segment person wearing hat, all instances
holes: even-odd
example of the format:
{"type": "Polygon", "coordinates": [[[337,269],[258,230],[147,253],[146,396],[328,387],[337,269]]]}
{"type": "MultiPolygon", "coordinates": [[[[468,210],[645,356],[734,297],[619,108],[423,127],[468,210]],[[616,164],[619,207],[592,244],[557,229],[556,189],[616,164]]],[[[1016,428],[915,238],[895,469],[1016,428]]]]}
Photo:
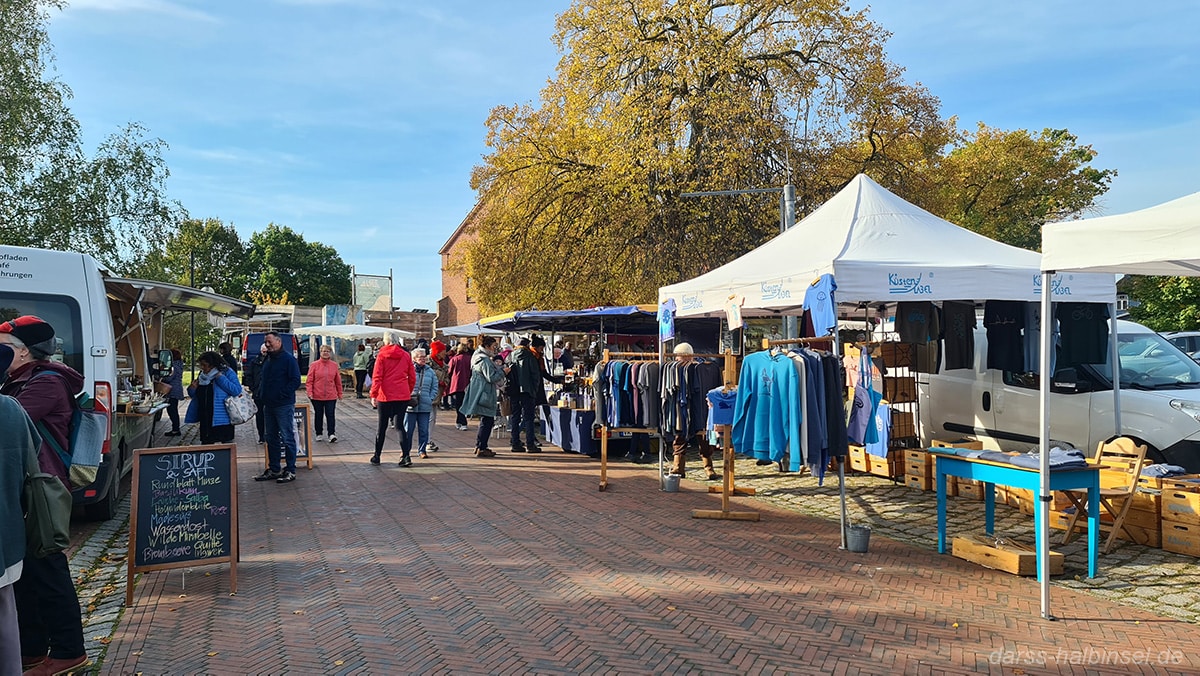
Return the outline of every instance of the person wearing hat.
{"type": "MultiPolygon", "coordinates": [[[[22,503],[26,456],[37,452],[36,441],[38,434],[34,425],[19,403],[12,397],[0,394],[0,429],[6,430],[0,437],[0,673],[18,673],[22,669],[19,624],[14,589],[15,583],[21,578],[26,550],[26,542],[22,503]]],[[[0,344],[0,385],[4,382],[14,357],[14,350],[8,345],[0,344]]]]}
{"type": "MultiPolygon", "coordinates": [[[[707,479],[711,481],[720,479],[720,475],[715,472],[713,461],[714,447],[702,436],[689,435],[684,431],[676,431],[673,440],[673,460],[670,474],[682,477],[685,473],[686,454],[690,445],[697,444],[707,479]]],[[[694,361],[694,350],[688,342],[680,342],[675,347],[673,351],[676,361],[684,368],[694,361]]]]}
{"type": "MultiPolygon", "coordinates": [[[[80,606],[67,558],[61,551],[40,558],[27,551],[20,579],[13,584],[20,635],[22,665],[27,674],[61,674],[88,663],[84,641],[80,606]]],[[[58,350],[53,327],[37,316],[26,315],[0,323],[0,345],[5,345],[14,352],[0,393],[16,398],[34,424],[41,423],[62,447],[67,448],[74,395],[83,389],[84,377],[69,366],[48,359],[58,350]]],[[[37,453],[40,470],[57,477],[70,489],[67,469],[47,441],[43,440],[37,453]]]]}

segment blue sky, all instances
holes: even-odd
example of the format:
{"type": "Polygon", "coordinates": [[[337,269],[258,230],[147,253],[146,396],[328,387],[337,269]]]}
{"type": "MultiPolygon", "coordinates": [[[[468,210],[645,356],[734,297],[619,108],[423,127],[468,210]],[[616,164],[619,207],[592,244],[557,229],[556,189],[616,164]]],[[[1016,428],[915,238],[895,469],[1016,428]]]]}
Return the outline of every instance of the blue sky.
{"type": "MultiPolygon", "coordinates": [[[[139,122],[171,146],[164,156],[172,172],[167,191],[196,218],[216,218],[235,225],[245,238],[273,221],[333,247],[362,274],[396,274],[396,307],[434,309],[441,294],[438,250],[475,203],[469,175],[486,151],[484,122],[493,106],[534,102],[560,58],[550,39],[556,17],[569,1],[249,0],[72,0],[68,10],[52,13],[50,35],[57,58],[56,74],[75,92],[71,105],[90,145],[129,122],[139,122]]],[[[942,100],[942,115],[958,115],[961,128],[973,129],[978,120],[1001,129],[1066,127],[1101,153],[1093,164],[1120,172],[1101,204],[1101,213],[1129,212],[1200,190],[1200,1],[1164,0],[1150,4],[1103,0],[880,0],[870,14],[892,33],[888,55],[942,100]]]]}

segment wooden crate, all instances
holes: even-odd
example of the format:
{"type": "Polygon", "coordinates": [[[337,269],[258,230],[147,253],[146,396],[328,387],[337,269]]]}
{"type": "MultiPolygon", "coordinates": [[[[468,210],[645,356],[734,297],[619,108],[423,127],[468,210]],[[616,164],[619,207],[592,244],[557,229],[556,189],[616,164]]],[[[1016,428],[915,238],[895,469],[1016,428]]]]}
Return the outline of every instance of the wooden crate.
{"type": "Polygon", "coordinates": [[[899,367],[912,367],[914,363],[915,350],[913,345],[907,343],[891,342],[884,342],[879,347],[879,353],[883,360],[885,365],[890,368],[899,367]]]}
{"type": "Polygon", "coordinates": [[[866,453],[864,447],[851,445],[849,448],[850,466],[852,470],[867,472],[867,467],[866,453]]]}
{"type": "Polygon", "coordinates": [[[1192,524],[1168,522],[1164,520],[1162,526],[1161,546],[1164,550],[1200,558],[1200,524],[1192,524]]]}
{"type": "MultiPolygon", "coordinates": [[[[979,535],[954,536],[952,543],[952,552],[953,556],[990,568],[1024,576],[1037,576],[1037,556],[1033,547],[1014,541],[979,535]]],[[[1062,574],[1064,558],[1061,553],[1050,551],[1050,574],[1055,575],[1062,574]]]]}
{"type": "Polygon", "coordinates": [[[983,445],[982,441],[966,438],[952,440],[932,440],[931,446],[937,448],[964,448],[974,450],[983,450],[983,445]]]}
{"type": "Polygon", "coordinates": [[[957,497],[975,501],[982,501],[984,498],[984,488],[983,483],[973,480],[958,478],[957,483],[957,497]]]}
{"type": "Polygon", "coordinates": [[[917,463],[922,463],[929,468],[932,473],[933,467],[933,457],[929,452],[923,449],[904,449],[904,455],[906,464],[917,463]]]}
{"type": "Polygon", "coordinates": [[[917,399],[917,386],[915,377],[911,376],[886,376],[884,379],[884,390],[883,395],[889,402],[895,404],[915,402],[917,399]]]}
{"type": "Polygon", "coordinates": [[[890,433],[891,437],[896,439],[917,437],[913,411],[902,411],[893,409],[891,413],[891,429],[890,433]]]}
{"type": "Polygon", "coordinates": [[[1200,525],[1200,492],[1196,492],[1164,489],[1161,496],[1160,516],[1162,521],[1200,525]]]}
{"type": "MultiPolygon", "coordinates": [[[[1149,523],[1142,515],[1136,515],[1132,511],[1127,515],[1124,527],[1117,537],[1119,539],[1150,547],[1158,548],[1162,546],[1162,531],[1159,526],[1137,525],[1149,523]]],[[[1073,513],[1056,510],[1050,513],[1050,525],[1052,529],[1065,530],[1073,513]]],[[[1088,533],[1087,519],[1081,517],[1075,528],[1076,537],[1088,533]]],[[[1110,515],[1102,513],[1101,520],[1107,526],[1111,526],[1112,520],[1110,515]]],[[[1105,528],[1101,534],[1102,545],[1109,531],[1105,528]]]]}
{"type": "Polygon", "coordinates": [[[906,474],[905,480],[905,484],[910,488],[923,491],[931,491],[934,487],[934,482],[932,478],[928,476],[906,474]]]}
{"type": "Polygon", "coordinates": [[[1172,490],[1196,492],[1200,492],[1200,475],[1184,475],[1173,477],[1160,479],[1160,488],[1164,490],[1172,490]]]}
{"type": "Polygon", "coordinates": [[[879,476],[890,478],[902,477],[904,473],[904,456],[902,450],[893,450],[889,452],[887,457],[876,456],[869,453],[866,454],[867,472],[879,476]]]}

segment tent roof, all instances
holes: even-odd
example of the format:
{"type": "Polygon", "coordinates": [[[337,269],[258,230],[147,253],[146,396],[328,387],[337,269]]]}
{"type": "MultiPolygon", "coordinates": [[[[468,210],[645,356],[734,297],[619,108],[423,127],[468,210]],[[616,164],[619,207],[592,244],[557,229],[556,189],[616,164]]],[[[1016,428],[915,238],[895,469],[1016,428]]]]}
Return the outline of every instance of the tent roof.
{"type": "Polygon", "coordinates": [[[409,339],[416,338],[416,333],[392,328],[352,324],[343,324],[341,325],[320,325],[297,328],[292,332],[298,335],[313,335],[353,340],[360,340],[372,338],[382,338],[387,331],[394,331],[404,338],[409,339]]]}
{"type": "Polygon", "coordinates": [[[1156,206],[1124,214],[1043,225],[1043,270],[1070,270],[1149,275],[1188,276],[1200,275],[1200,191],[1156,206]]]}
{"type": "Polygon", "coordinates": [[[580,310],[545,310],[517,311],[480,319],[479,324],[489,329],[509,331],[550,330],[569,333],[599,331],[602,325],[606,332],[629,334],[657,334],[656,308],[652,305],[631,305],[588,308],[580,310]]]}
{"type": "MultiPolygon", "coordinates": [[[[806,288],[822,274],[834,275],[838,301],[975,300],[1038,300],[1041,291],[1040,254],[1000,243],[942,219],[898,197],[861,173],[836,195],[788,231],[739,258],[699,277],[659,289],[660,302],[673,297],[679,316],[719,314],[730,295],[745,297],[742,309],[745,316],[797,313],[802,307],[806,288]]],[[[1054,281],[1055,296],[1068,292],[1073,300],[1111,301],[1116,295],[1112,276],[1073,275],[1054,281]]]]}
{"type": "Polygon", "coordinates": [[[483,335],[503,335],[503,331],[489,329],[482,327],[478,321],[470,323],[455,326],[443,327],[435,327],[435,333],[441,333],[448,336],[463,337],[469,337],[483,335]]]}
{"type": "Polygon", "coordinates": [[[255,308],[254,304],[212,292],[163,282],[137,279],[108,277],[104,281],[107,295],[113,299],[131,304],[140,301],[143,307],[161,310],[186,311],[205,311],[220,315],[245,319],[253,316],[255,308]]]}

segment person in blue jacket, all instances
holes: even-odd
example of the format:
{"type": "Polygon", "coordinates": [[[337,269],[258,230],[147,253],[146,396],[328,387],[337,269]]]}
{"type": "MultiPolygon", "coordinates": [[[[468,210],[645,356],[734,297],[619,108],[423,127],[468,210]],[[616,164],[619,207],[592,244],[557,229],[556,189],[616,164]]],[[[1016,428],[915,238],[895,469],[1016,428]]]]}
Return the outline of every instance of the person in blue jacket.
{"type": "Polygon", "coordinates": [[[254,477],[257,482],[273,480],[281,484],[295,481],[297,446],[294,422],[295,394],[301,383],[301,377],[298,362],[291,353],[283,349],[281,338],[277,332],[271,331],[264,335],[264,352],[267,356],[259,373],[255,395],[262,402],[265,424],[265,433],[268,446],[269,468],[261,474],[254,477]],[[281,468],[280,454],[285,455],[286,465],[281,468]]]}
{"type": "Polygon", "coordinates": [[[197,358],[197,364],[200,369],[199,377],[189,385],[190,401],[185,417],[185,423],[200,423],[200,440],[202,444],[233,443],[235,430],[228,416],[225,406],[225,398],[242,395],[242,387],[234,370],[228,366],[223,358],[216,351],[206,351],[197,358]]]}
{"type": "Polygon", "coordinates": [[[429,430],[430,419],[440,386],[435,372],[429,362],[429,358],[424,348],[415,348],[412,352],[416,376],[411,402],[404,423],[404,435],[402,439],[402,449],[404,457],[408,457],[412,444],[415,429],[418,441],[418,458],[428,458],[429,430]]]}

